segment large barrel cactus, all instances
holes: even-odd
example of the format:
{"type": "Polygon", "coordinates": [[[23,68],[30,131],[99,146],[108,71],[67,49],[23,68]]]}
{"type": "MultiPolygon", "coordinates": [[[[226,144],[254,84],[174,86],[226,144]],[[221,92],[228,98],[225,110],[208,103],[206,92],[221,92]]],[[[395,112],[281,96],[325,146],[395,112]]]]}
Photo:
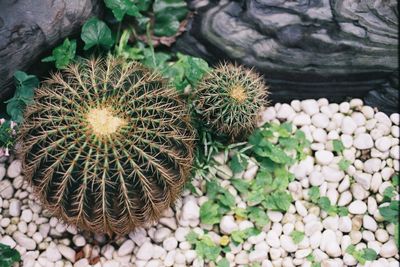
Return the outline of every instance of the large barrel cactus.
{"type": "Polygon", "coordinates": [[[252,132],[256,125],[257,113],[266,104],[267,88],[261,76],[251,70],[241,66],[226,63],[222,63],[216,68],[210,71],[202,80],[199,84],[196,93],[196,108],[205,122],[215,131],[226,135],[233,140],[240,140],[244,139],[252,132]]]}
{"type": "Polygon", "coordinates": [[[92,232],[123,235],[138,227],[157,220],[164,209],[170,206],[179,195],[190,170],[192,159],[194,132],[190,126],[188,111],[177,95],[159,75],[134,62],[129,63],[110,57],[104,59],[83,60],[67,68],[64,72],[55,74],[36,90],[34,103],[27,108],[24,122],[20,129],[22,147],[20,152],[24,163],[24,176],[31,182],[43,205],[57,216],[67,222],[92,232]]]}

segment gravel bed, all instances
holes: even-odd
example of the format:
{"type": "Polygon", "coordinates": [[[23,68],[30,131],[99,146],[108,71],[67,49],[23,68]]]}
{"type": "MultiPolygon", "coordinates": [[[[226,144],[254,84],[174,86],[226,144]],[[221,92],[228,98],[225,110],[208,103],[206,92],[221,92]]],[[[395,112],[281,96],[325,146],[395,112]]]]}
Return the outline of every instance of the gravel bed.
{"type": "MultiPolygon", "coordinates": [[[[399,254],[394,239],[395,225],[384,223],[378,208],[382,205],[384,190],[391,185],[391,177],[399,171],[399,114],[387,115],[363,104],[362,100],[356,99],[338,104],[331,104],[326,99],[293,101],[289,104],[277,104],[260,112],[260,125],[266,122],[290,122],[305,133],[306,137],[311,143],[311,155],[291,167],[290,171],[295,175],[295,180],[290,183],[288,189],[294,200],[286,213],[268,211],[270,221],[258,235],[250,237],[240,245],[228,244],[232,250],[225,255],[231,266],[282,266],[286,267],[297,266],[312,267],[312,263],[307,256],[312,255],[313,261],[320,262],[322,267],[357,266],[398,266],[399,254]],[[311,186],[319,187],[321,196],[327,196],[333,205],[348,208],[348,216],[330,215],[310,202],[309,191],[311,186]],[[354,245],[357,250],[371,248],[378,254],[378,259],[361,264],[345,250],[350,245],[354,245]],[[335,155],[332,140],[341,140],[344,148],[342,157],[335,155]],[[304,237],[297,245],[290,236],[293,231],[304,232],[304,237]],[[349,162],[349,167],[343,172],[338,166],[343,157],[349,162]]],[[[194,181],[200,196],[185,191],[182,198],[173,209],[167,210],[158,224],[131,233],[127,236],[113,240],[103,235],[93,235],[78,231],[75,227],[66,225],[49,214],[36,202],[31,189],[21,175],[21,162],[11,156],[0,162],[0,242],[17,249],[22,255],[22,266],[64,267],[71,266],[82,267],[91,265],[108,267],[127,266],[216,266],[198,257],[195,250],[185,237],[191,230],[200,235],[206,230],[214,243],[220,245],[233,231],[253,227],[253,222],[235,217],[228,213],[215,228],[200,224],[200,207],[208,198],[201,193],[204,184],[194,181]]],[[[217,178],[221,185],[234,195],[237,207],[245,208],[248,204],[229,182],[233,175],[223,155],[218,155],[214,158],[220,163],[217,178]]],[[[259,167],[250,161],[245,171],[234,177],[252,181],[257,173],[259,167]]]]}

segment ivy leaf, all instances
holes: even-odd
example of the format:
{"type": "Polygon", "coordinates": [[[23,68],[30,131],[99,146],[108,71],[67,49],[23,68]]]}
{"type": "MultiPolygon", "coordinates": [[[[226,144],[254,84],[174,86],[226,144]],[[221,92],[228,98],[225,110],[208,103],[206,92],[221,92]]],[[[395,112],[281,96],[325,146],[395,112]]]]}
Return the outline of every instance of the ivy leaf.
{"type": "Polygon", "coordinates": [[[385,221],[387,221],[391,223],[396,223],[398,222],[399,206],[399,201],[391,201],[389,205],[388,206],[380,207],[379,210],[380,214],[381,214],[385,221]]]}
{"type": "Polygon", "coordinates": [[[370,248],[364,248],[362,251],[363,255],[362,257],[367,261],[373,261],[377,259],[377,255],[376,251],[370,248]]]}
{"type": "Polygon", "coordinates": [[[290,235],[292,239],[295,244],[299,244],[304,238],[305,235],[304,232],[300,232],[300,231],[295,230],[291,232],[290,235]]]}
{"type": "Polygon", "coordinates": [[[131,0],[106,0],[104,1],[106,5],[113,13],[117,21],[122,21],[125,15],[127,14],[134,17],[139,17],[142,15],[139,13],[139,9],[137,5],[131,0]]]}
{"type": "Polygon", "coordinates": [[[342,153],[345,148],[342,142],[340,142],[342,141],[337,139],[332,141],[333,145],[333,150],[339,154],[342,153]]]}
{"type": "Polygon", "coordinates": [[[21,259],[21,257],[18,251],[14,249],[13,249],[7,245],[0,243],[0,266],[3,267],[11,267],[14,263],[15,262],[19,262],[21,259]]]}
{"type": "Polygon", "coordinates": [[[342,158],[339,162],[338,165],[340,169],[341,170],[345,171],[349,168],[351,163],[349,163],[351,162],[347,160],[342,158]]]}
{"type": "Polygon", "coordinates": [[[82,28],[81,37],[85,44],[84,49],[85,51],[95,46],[102,47],[106,49],[110,49],[114,43],[114,40],[110,28],[102,21],[94,17],[85,22],[82,28]]]}
{"type": "Polygon", "coordinates": [[[231,182],[234,187],[241,193],[245,193],[248,192],[249,184],[249,182],[242,179],[231,179],[231,182]]]}
{"type": "Polygon", "coordinates": [[[218,260],[217,267],[229,267],[230,265],[229,261],[225,258],[221,259],[219,262],[218,260]]]}
{"type": "Polygon", "coordinates": [[[147,48],[149,49],[144,49],[144,58],[141,62],[145,65],[151,68],[160,70],[162,71],[167,68],[166,63],[171,57],[170,55],[166,53],[160,52],[153,53],[152,49],[147,48]]]}
{"type": "Polygon", "coordinates": [[[16,88],[15,93],[13,97],[4,103],[7,103],[6,111],[10,116],[12,121],[19,122],[23,122],[23,114],[25,107],[33,102],[34,94],[34,89],[39,85],[39,81],[37,77],[33,75],[29,75],[24,72],[20,71],[16,71],[14,75],[15,82],[16,88]]]}
{"type": "Polygon", "coordinates": [[[254,222],[256,226],[261,228],[268,224],[269,220],[269,219],[265,211],[262,209],[258,207],[250,207],[248,208],[249,212],[248,216],[250,220],[254,222]]]}
{"type": "Polygon", "coordinates": [[[155,15],[154,33],[158,36],[172,36],[176,34],[179,28],[180,21],[184,19],[188,11],[185,1],[181,0],[155,0],[153,6],[153,11],[155,15]]]}
{"type": "Polygon", "coordinates": [[[286,192],[274,192],[264,197],[266,198],[265,199],[262,203],[263,206],[267,209],[275,210],[280,211],[287,211],[293,199],[292,198],[290,194],[286,192]]]}
{"type": "Polygon", "coordinates": [[[317,203],[319,198],[320,198],[320,192],[319,187],[315,186],[314,186],[309,189],[308,194],[312,203],[317,203]]]}
{"type": "Polygon", "coordinates": [[[219,223],[220,220],[222,216],[221,215],[219,212],[219,208],[218,204],[215,203],[210,200],[207,200],[200,208],[200,218],[202,223],[212,225],[218,223],[219,223]]]}
{"type": "Polygon", "coordinates": [[[235,173],[239,173],[243,171],[244,171],[247,166],[248,163],[246,159],[242,157],[241,157],[239,153],[236,153],[232,158],[229,164],[230,167],[234,174],[235,173]]]}
{"type": "Polygon", "coordinates": [[[60,69],[64,69],[75,57],[76,49],[76,40],[71,40],[71,41],[67,38],[66,38],[63,43],[63,44],[57,47],[52,51],[52,55],[43,59],[42,58],[42,62],[51,62],[55,61],[56,68],[60,69]]]}

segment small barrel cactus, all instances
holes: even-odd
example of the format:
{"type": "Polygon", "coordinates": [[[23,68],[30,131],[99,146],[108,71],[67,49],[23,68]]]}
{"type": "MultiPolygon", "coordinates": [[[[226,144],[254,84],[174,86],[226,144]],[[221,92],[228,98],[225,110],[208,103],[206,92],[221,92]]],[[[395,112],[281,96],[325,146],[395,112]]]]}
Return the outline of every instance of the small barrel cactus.
{"type": "Polygon", "coordinates": [[[41,85],[35,92],[35,103],[26,108],[24,122],[20,129],[21,153],[25,177],[30,181],[44,206],[66,222],[93,232],[123,235],[138,227],[157,220],[162,212],[176,200],[189,174],[193,157],[194,132],[190,124],[189,112],[174,90],[168,87],[168,82],[155,73],[135,62],[128,63],[112,57],[102,59],[82,60],[68,67],[64,72],[55,74],[41,85]]]}
{"type": "Polygon", "coordinates": [[[267,88],[261,76],[249,69],[240,66],[224,63],[208,73],[199,84],[195,97],[196,108],[206,123],[215,131],[226,135],[233,140],[241,140],[246,138],[256,126],[257,114],[260,109],[266,104],[267,88]]]}

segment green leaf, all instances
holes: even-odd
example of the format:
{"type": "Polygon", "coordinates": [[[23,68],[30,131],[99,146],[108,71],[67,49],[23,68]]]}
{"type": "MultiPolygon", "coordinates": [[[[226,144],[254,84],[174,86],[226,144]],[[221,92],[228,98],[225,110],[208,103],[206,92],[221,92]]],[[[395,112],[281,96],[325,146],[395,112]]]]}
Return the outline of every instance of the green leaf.
{"type": "Polygon", "coordinates": [[[242,179],[237,179],[233,178],[235,179],[231,179],[231,182],[234,187],[241,193],[245,193],[248,192],[249,184],[249,182],[242,179]]]}
{"type": "Polygon", "coordinates": [[[204,234],[196,243],[196,248],[197,255],[203,258],[207,259],[211,261],[215,261],[221,252],[222,251],[221,247],[214,244],[212,240],[209,236],[205,235],[204,234]]]}
{"type": "Polygon", "coordinates": [[[0,267],[11,267],[14,263],[15,262],[19,262],[21,259],[21,257],[18,251],[14,249],[13,249],[7,245],[0,243],[0,267]]]}
{"type": "Polygon", "coordinates": [[[397,173],[393,175],[391,179],[392,179],[392,182],[393,186],[397,187],[399,184],[399,174],[397,173]]]}
{"type": "Polygon", "coordinates": [[[184,19],[188,11],[185,1],[181,0],[155,0],[153,6],[153,11],[155,15],[154,33],[158,36],[172,36],[176,34],[179,28],[180,21],[184,19]]]}
{"type": "Polygon", "coordinates": [[[367,261],[372,261],[376,260],[378,255],[377,255],[376,251],[370,248],[364,248],[362,251],[363,255],[362,257],[367,261]]]}
{"type": "Polygon", "coordinates": [[[389,187],[385,188],[383,195],[383,202],[389,202],[393,199],[392,198],[396,196],[396,192],[394,187],[392,186],[387,186],[389,187]]]}
{"type": "Polygon", "coordinates": [[[262,209],[258,207],[248,207],[249,215],[248,213],[248,218],[255,223],[256,226],[261,228],[268,224],[269,220],[269,219],[265,211],[262,209]]]}
{"type": "Polygon", "coordinates": [[[219,208],[218,204],[214,203],[210,200],[207,200],[200,208],[200,219],[203,224],[207,224],[212,225],[218,223],[219,223],[220,220],[222,216],[221,215],[219,212],[219,208]]]}
{"type": "Polygon", "coordinates": [[[263,206],[267,209],[275,210],[280,211],[287,211],[293,199],[292,198],[290,194],[286,192],[274,192],[264,197],[266,198],[265,199],[262,203],[263,206]]]}
{"type": "Polygon", "coordinates": [[[230,265],[229,261],[225,258],[221,259],[219,262],[218,260],[217,267],[229,267],[230,265]]]}
{"type": "Polygon", "coordinates": [[[185,237],[186,241],[187,241],[191,244],[195,244],[195,242],[196,242],[198,238],[198,233],[197,235],[194,231],[190,231],[185,237]]]}
{"type": "Polygon", "coordinates": [[[348,216],[349,212],[347,207],[337,207],[337,214],[342,217],[348,216]]]}
{"type": "Polygon", "coordinates": [[[349,167],[351,164],[351,162],[347,160],[342,158],[339,162],[338,165],[340,169],[341,170],[346,171],[349,167]]]}
{"type": "Polygon", "coordinates": [[[47,57],[43,59],[42,58],[42,62],[50,62],[55,61],[56,68],[60,69],[64,69],[75,57],[76,49],[76,40],[71,40],[71,41],[67,38],[66,38],[63,43],[63,44],[55,48],[52,52],[52,56],[47,57]]]}
{"type": "Polygon", "coordinates": [[[244,230],[238,230],[234,231],[231,233],[231,237],[232,241],[236,244],[241,244],[251,236],[254,236],[259,234],[260,232],[261,231],[257,229],[253,227],[254,228],[248,228],[244,230]]]}
{"type": "Polygon", "coordinates": [[[320,197],[320,192],[319,187],[315,186],[314,186],[309,189],[308,194],[312,203],[317,203],[320,197]]]}
{"type": "Polygon", "coordinates": [[[242,157],[241,157],[239,153],[236,153],[232,158],[230,162],[229,163],[230,167],[233,172],[234,173],[238,173],[244,171],[246,168],[248,163],[246,159],[242,157]]]}
{"type": "Polygon", "coordinates": [[[84,50],[87,50],[95,46],[98,47],[102,47],[106,49],[110,49],[114,43],[114,40],[110,28],[102,21],[94,17],[84,23],[82,28],[81,39],[85,42],[84,50]]]}
{"type": "Polygon", "coordinates": [[[292,239],[295,244],[299,244],[304,238],[305,235],[304,232],[300,232],[300,231],[295,230],[291,232],[290,235],[292,239]]]}
{"type": "Polygon", "coordinates": [[[162,71],[167,68],[166,63],[171,57],[170,55],[166,53],[160,52],[153,53],[152,49],[147,48],[149,49],[144,49],[144,58],[141,62],[145,65],[151,68],[160,70],[162,71]]]}
{"type": "Polygon", "coordinates": [[[16,99],[12,99],[12,100],[7,102],[6,112],[10,115],[12,121],[14,121],[20,123],[23,121],[23,113],[26,106],[23,101],[18,100],[16,99]]]}
{"type": "Polygon", "coordinates": [[[385,221],[387,221],[391,223],[396,223],[398,222],[399,206],[399,201],[391,201],[389,205],[387,206],[379,207],[379,211],[385,221]]]}
{"type": "Polygon", "coordinates": [[[329,198],[324,196],[325,197],[320,197],[319,201],[318,199],[318,204],[323,210],[329,212],[327,211],[331,210],[332,206],[330,201],[329,198]]]}
{"type": "Polygon", "coordinates": [[[339,154],[342,153],[345,148],[342,142],[340,142],[342,141],[337,139],[332,141],[333,143],[333,150],[339,154]]]}
{"type": "Polygon", "coordinates": [[[134,17],[139,17],[142,15],[139,13],[139,9],[137,5],[131,0],[104,0],[104,1],[106,5],[113,13],[115,17],[118,21],[122,21],[125,15],[127,14],[134,17]]]}

